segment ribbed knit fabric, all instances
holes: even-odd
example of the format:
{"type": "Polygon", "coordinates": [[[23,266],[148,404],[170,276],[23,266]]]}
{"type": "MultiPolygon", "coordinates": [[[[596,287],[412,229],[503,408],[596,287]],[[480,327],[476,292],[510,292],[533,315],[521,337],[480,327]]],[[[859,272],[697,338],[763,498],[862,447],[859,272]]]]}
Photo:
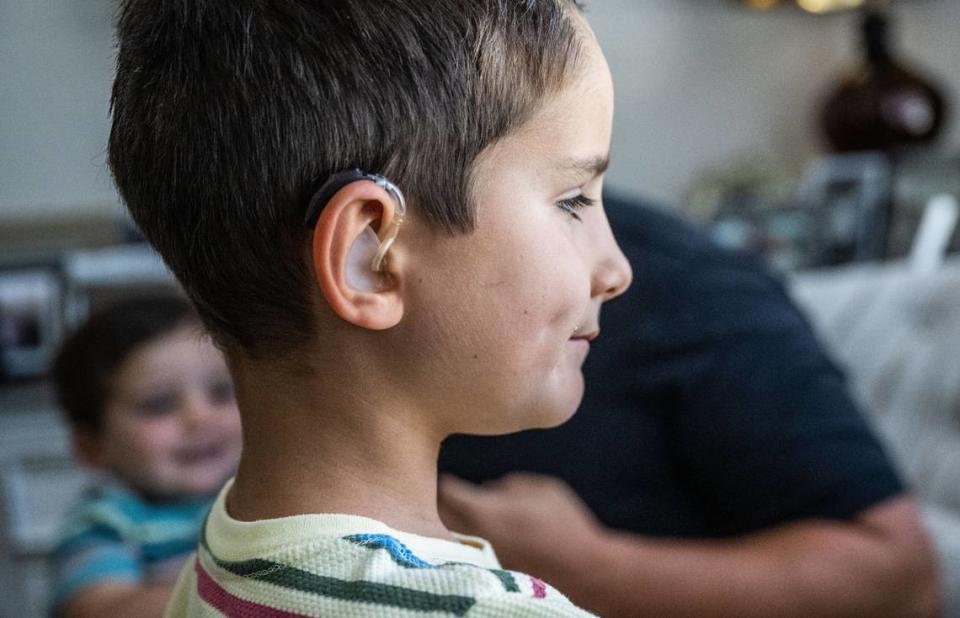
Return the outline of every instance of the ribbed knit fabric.
{"type": "Polygon", "coordinates": [[[469,618],[558,617],[584,618],[592,615],[574,606],[562,594],[533,576],[502,570],[489,544],[479,538],[459,537],[460,543],[395,531],[379,521],[357,516],[333,514],[307,515],[254,522],[235,521],[225,511],[225,497],[231,486],[229,482],[216,501],[206,524],[196,556],[183,570],[166,614],[167,618],[227,616],[245,618],[333,617],[356,618],[375,616],[391,618],[465,616],[469,618]]]}

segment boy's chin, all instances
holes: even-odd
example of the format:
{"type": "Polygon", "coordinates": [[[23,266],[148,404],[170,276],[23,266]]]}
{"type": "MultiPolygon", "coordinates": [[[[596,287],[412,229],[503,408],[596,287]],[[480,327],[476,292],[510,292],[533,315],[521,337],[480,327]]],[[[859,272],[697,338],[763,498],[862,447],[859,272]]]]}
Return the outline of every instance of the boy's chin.
{"type": "Polygon", "coordinates": [[[229,477],[218,478],[200,479],[195,478],[185,482],[179,483],[169,483],[164,485],[161,490],[159,487],[153,496],[168,500],[174,500],[200,498],[204,498],[212,496],[218,493],[227,481],[229,477]]]}
{"type": "Polygon", "coordinates": [[[541,405],[532,410],[526,416],[527,424],[517,429],[519,431],[530,429],[549,429],[557,427],[569,421],[577,411],[582,401],[584,393],[584,380],[579,368],[572,377],[553,389],[548,397],[545,397],[541,405]]]}
{"type": "Polygon", "coordinates": [[[544,429],[551,429],[562,425],[570,420],[579,408],[583,394],[583,383],[581,379],[578,388],[572,388],[564,392],[554,391],[549,398],[542,398],[534,405],[521,409],[514,409],[502,423],[496,424],[486,424],[472,433],[476,435],[484,435],[491,436],[511,434],[527,430],[544,429]]]}
{"type": "Polygon", "coordinates": [[[217,493],[222,489],[226,482],[232,475],[228,475],[222,477],[212,478],[206,481],[193,483],[185,487],[183,493],[199,497],[212,495],[217,493]]]}
{"type": "Polygon", "coordinates": [[[150,502],[159,503],[167,503],[210,499],[216,495],[220,488],[204,488],[180,486],[175,487],[151,488],[147,489],[140,487],[128,486],[138,494],[146,499],[150,502]]]}
{"type": "Polygon", "coordinates": [[[579,399],[576,405],[559,410],[552,414],[545,414],[536,425],[526,427],[523,429],[551,429],[562,425],[572,419],[576,412],[579,406],[579,399]]]}

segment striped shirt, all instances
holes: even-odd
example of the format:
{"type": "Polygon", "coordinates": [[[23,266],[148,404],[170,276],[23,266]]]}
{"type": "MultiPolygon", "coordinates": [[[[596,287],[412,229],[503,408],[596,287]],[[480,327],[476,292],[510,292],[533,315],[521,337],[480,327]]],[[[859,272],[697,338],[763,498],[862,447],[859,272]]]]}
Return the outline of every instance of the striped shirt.
{"type": "Polygon", "coordinates": [[[76,593],[92,585],[109,582],[147,583],[173,581],[185,560],[195,548],[202,524],[211,503],[211,498],[178,502],[152,503],[119,486],[109,485],[89,490],[67,516],[50,557],[53,580],[51,611],[55,611],[76,593]]]}
{"type": "Polygon", "coordinates": [[[457,542],[419,536],[394,530],[380,522],[359,516],[332,514],[305,515],[244,523],[228,516],[224,504],[229,482],[213,505],[195,558],[184,567],[166,614],[167,618],[238,616],[249,618],[338,617],[355,618],[374,616],[393,618],[464,616],[470,618],[555,617],[586,618],[592,615],[575,607],[562,594],[533,576],[502,570],[488,542],[472,537],[459,537],[457,542]]]}

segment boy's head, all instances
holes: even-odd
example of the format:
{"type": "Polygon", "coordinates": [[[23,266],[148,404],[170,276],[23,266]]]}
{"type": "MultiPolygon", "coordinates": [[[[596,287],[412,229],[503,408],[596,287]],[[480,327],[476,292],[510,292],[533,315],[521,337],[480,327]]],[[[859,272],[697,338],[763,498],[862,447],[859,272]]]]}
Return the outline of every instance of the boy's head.
{"type": "Polygon", "coordinates": [[[118,27],[118,68],[114,88],[110,162],[119,188],[136,221],[180,279],[216,339],[261,355],[297,347],[314,328],[310,270],[303,256],[312,232],[302,222],[311,195],[330,175],[353,167],[382,174],[401,187],[412,207],[434,228],[455,234],[471,231],[477,214],[469,191],[474,160],[486,147],[518,128],[577,71],[581,46],[573,0],[291,0],[222,2],[215,0],[127,0],[122,3],[118,27]]]}
{"type": "Polygon", "coordinates": [[[114,87],[110,160],[119,189],[139,225],[180,279],[214,335],[232,355],[256,359],[306,349],[311,360],[326,355],[344,374],[360,366],[366,375],[387,376],[392,394],[460,420],[459,430],[502,431],[537,424],[553,424],[576,408],[582,388],[580,366],[597,328],[599,304],[623,290],[630,276],[601,210],[585,206],[598,199],[609,148],[613,92],[606,63],[574,0],[293,0],[218,2],[211,0],[125,0],[119,20],[118,74],[114,87]],[[310,199],[331,175],[353,168],[384,175],[404,192],[410,208],[379,285],[358,289],[345,274],[350,254],[368,227],[381,236],[396,220],[396,203],[388,192],[370,182],[355,182],[330,197],[315,224],[303,224],[310,199]],[[496,415],[520,406],[525,412],[511,421],[496,415]],[[476,425],[463,428],[462,419],[473,417],[476,425]]]}
{"type": "Polygon", "coordinates": [[[166,296],[128,300],[99,311],[63,342],[52,369],[58,398],[71,426],[77,456],[88,465],[107,471],[132,488],[151,497],[161,498],[208,493],[217,489],[232,472],[239,456],[239,420],[229,375],[222,357],[202,331],[199,320],[186,300],[166,296]]]}

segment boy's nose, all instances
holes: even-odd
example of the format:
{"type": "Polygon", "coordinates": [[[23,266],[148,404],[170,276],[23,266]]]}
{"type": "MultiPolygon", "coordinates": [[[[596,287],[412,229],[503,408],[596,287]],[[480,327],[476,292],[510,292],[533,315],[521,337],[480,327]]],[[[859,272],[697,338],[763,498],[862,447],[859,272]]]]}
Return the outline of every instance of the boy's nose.
{"type": "Polygon", "coordinates": [[[594,296],[599,296],[602,302],[606,302],[624,293],[629,287],[632,281],[632,268],[614,240],[613,244],[615,251],[604,260],[598,268],[594,278],[594,296]]]}
{"type": "Polygon", "coordinates": [[[598,254],[598,260],[593,275],[593,282],[592,296],[599,298],[602,303],[615,298],[628,289],[632,281],[633,273],[629,262],[621,250],[604,215],[603,225],[597,240],[598,254]]]}
{"type": "Polygon", "coordinates": [[[189,399],[184,407],[181,411],[181,418],[183,423],[190,428],[195,428],[203,425],[208,422],[211,417],[214,408],[202,397],[194,397],[189,399]]]}

